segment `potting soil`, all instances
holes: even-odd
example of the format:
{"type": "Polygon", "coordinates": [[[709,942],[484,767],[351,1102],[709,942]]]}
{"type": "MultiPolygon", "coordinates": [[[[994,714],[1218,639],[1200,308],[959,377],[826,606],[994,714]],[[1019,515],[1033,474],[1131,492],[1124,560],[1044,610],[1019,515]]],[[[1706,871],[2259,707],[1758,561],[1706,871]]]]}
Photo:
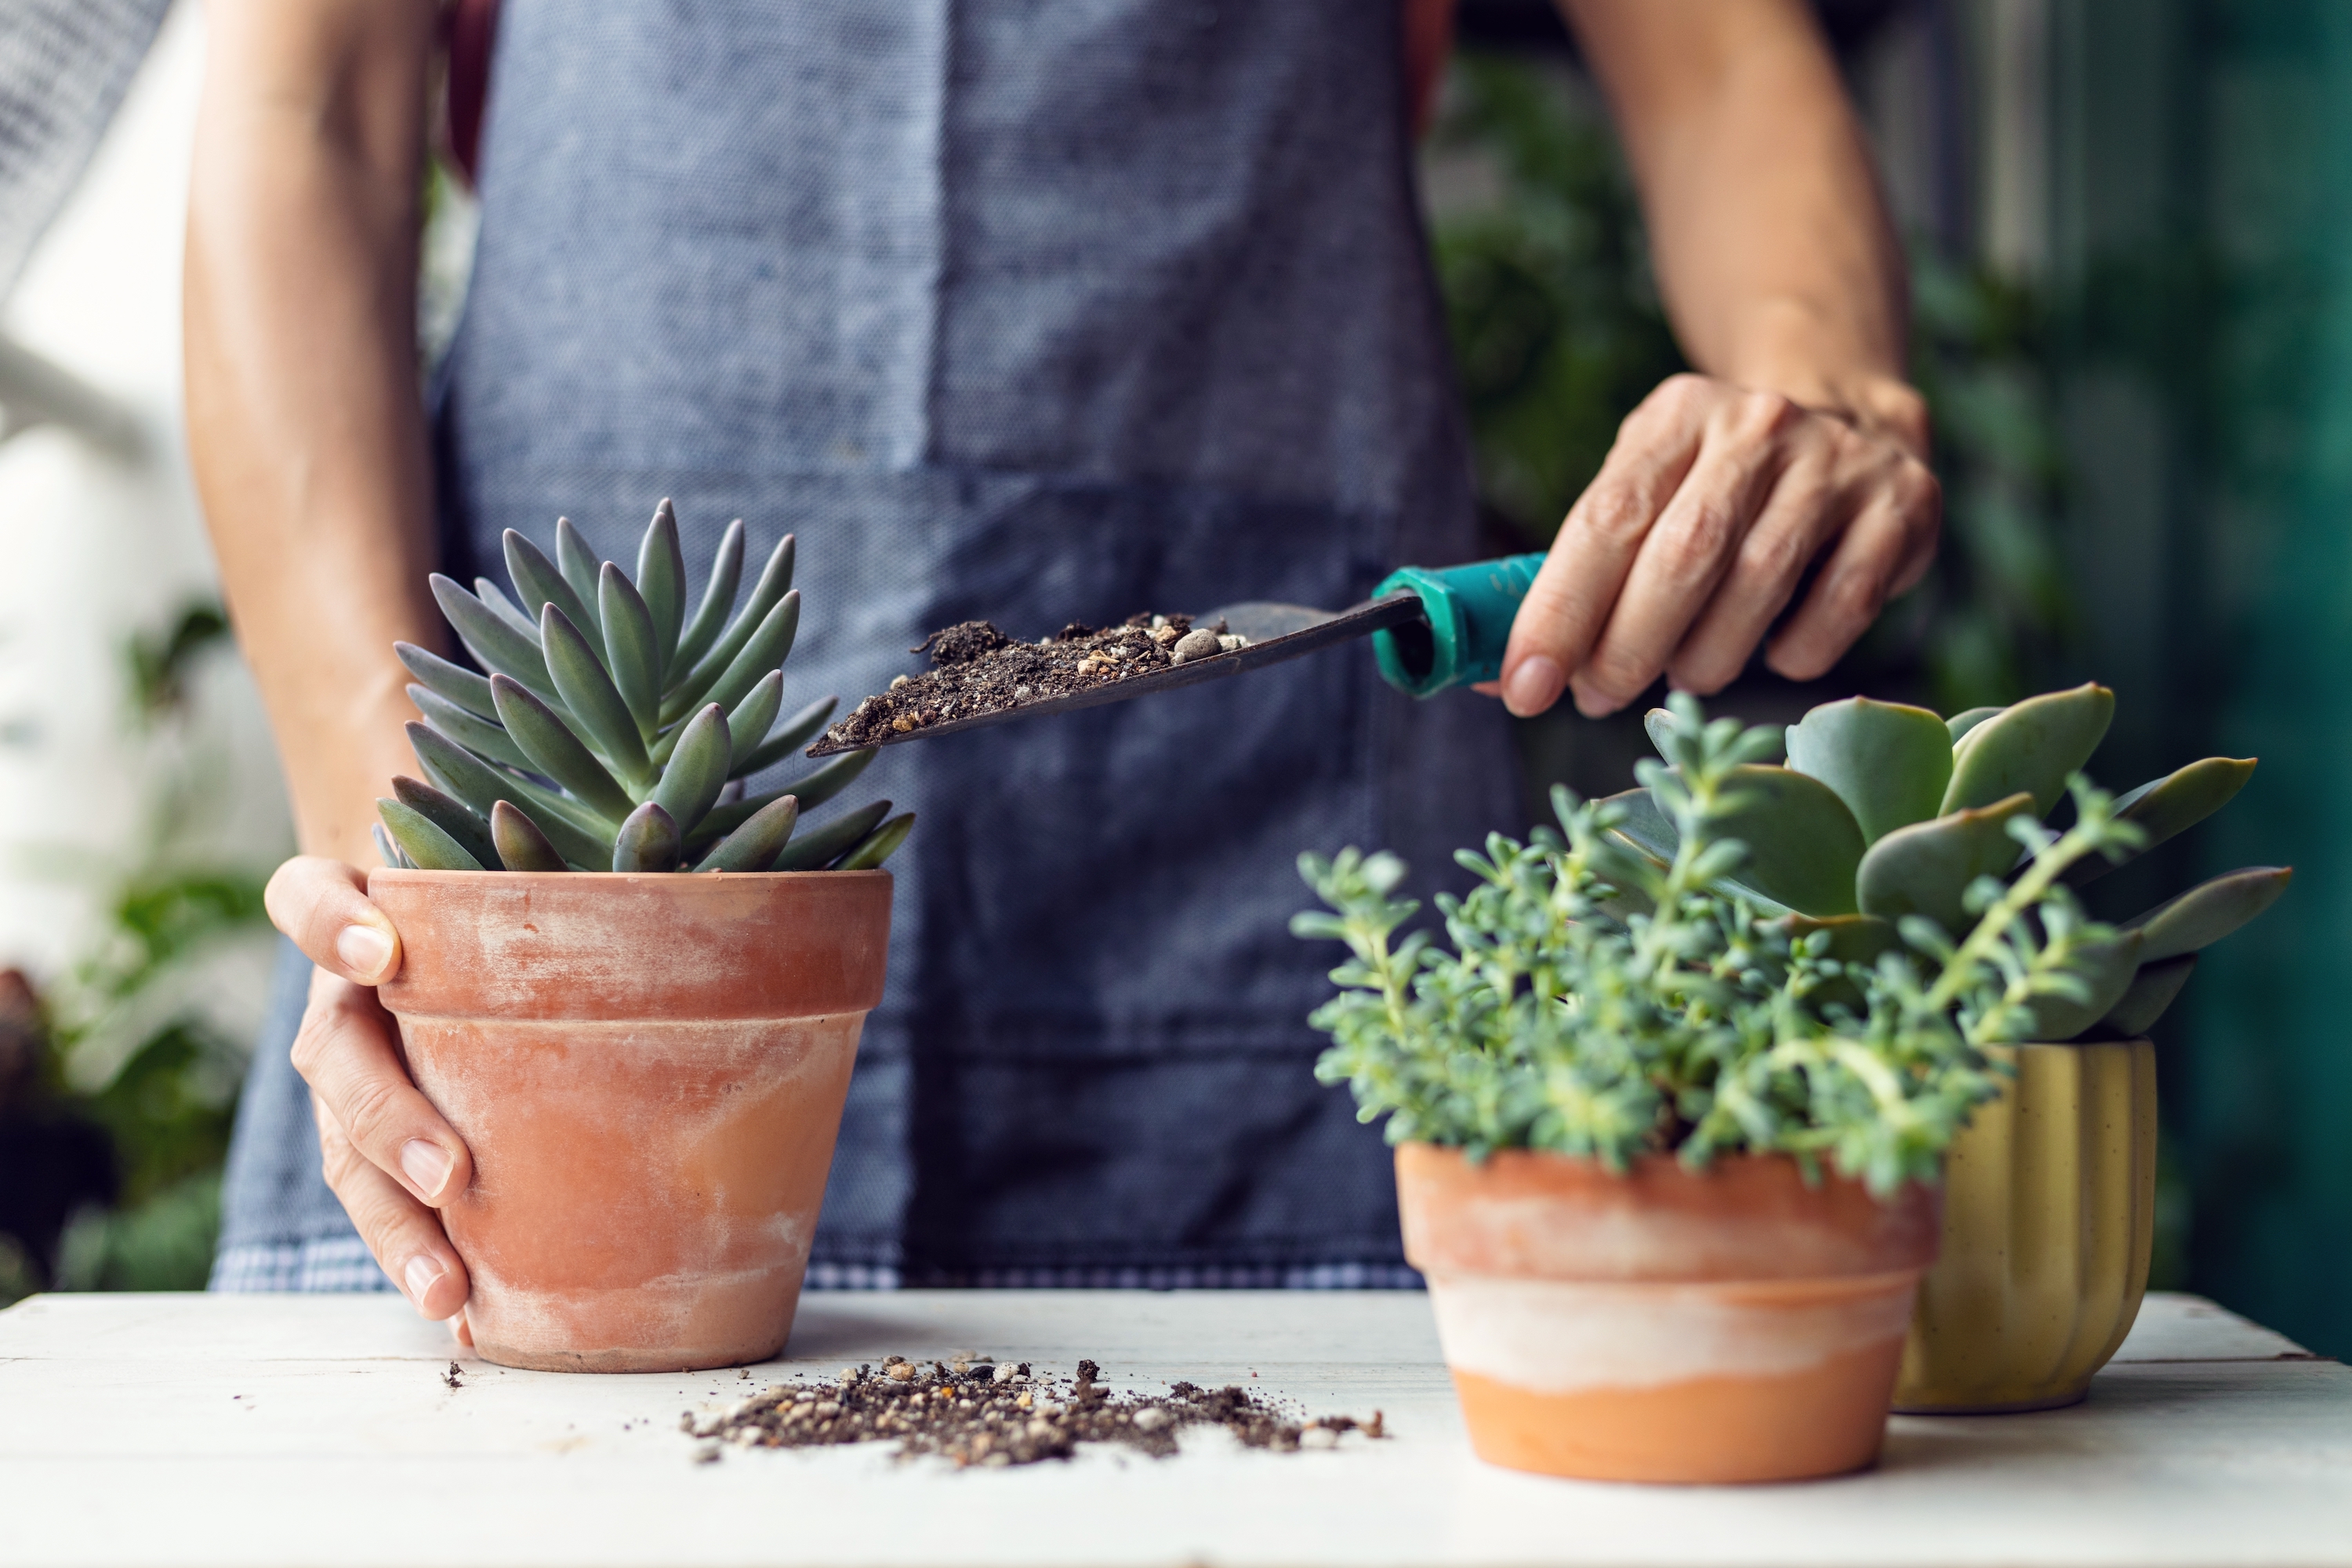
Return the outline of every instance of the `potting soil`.
{"type": "Polygon", "coordinates": [[[798,1448],[895,1439],[898,1458],[941,1456],[959,1467],[999,1468],[1070,1458],[1081,1442],[1113,1444],[1160,1458],[1178,1453],[1177,1434],[1187,1426],[1221,1426],[1246,1447],[1283,1452],[1336,1445],[1341,1434],[1359,1430],[1373,1439],[1385,1436],[1380,1412],[1363,1423],[1346,1416],[1293,1420],[1262,1394],[1230,1385],[1213,1390],[1178,1381],[1163,1394],[1115,1394],[1100,1383],[1097,1363],[1081,1360],[1074,1381],[1036,1374],[1028,1363],[1001,1364],[979,1359],[917,1363],[894,1354],[881,1364],[845,1368],[836,1381],[803,1380],[772,1385],[714,1422],[698,1425],[688,1412],[681,1429],[709,1444],[698,1457],[716,1460],[728,1446],[798,1448]]]}

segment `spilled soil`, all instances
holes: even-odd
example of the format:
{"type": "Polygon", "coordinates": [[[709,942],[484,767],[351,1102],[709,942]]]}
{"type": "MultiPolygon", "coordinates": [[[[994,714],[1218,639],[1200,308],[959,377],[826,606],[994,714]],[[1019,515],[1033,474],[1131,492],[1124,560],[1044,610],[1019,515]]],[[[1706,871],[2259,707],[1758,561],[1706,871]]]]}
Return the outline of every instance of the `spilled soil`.
{"type": "Polygon", "coordinates": [[[1139,615],[1116,626],[1099,629],[1077,622],[1033,643],[1012,637],[988,621],[970,621],[935,632],[911,651],[929,654],[933,668],[897,679],[889,689],[868,698],[828,731],[824,742],[828,749],[868,746],[922,729],[996,712],[1121,681],[1237,648],[1242,642],[1223,626],[1196,626],[1192,616],[1139,615]]]}
{"type": "Polygon", "coordinates": [[[1187,1427],[1220,1426],[1246,1447],[1282,1452],[1336,1446],[1345,1433],[1385,1436],[1380,1412],[1362,1423],[1344,1415],[1301,1421],[1280,1410],[1266,1396],[1230,1385],[1213,1390],[1178,1381],[1163,1394],[1118,1394],[1100,1384],[1097,1363],[1081,1360],[1075,1380],[1060,1380],[1035,1373],[1028,1363],[993,1363],[982,1359],[919,1363],[893,1355],[881,1364],[845,1368],[835,1380],[802,1380],[772,1385],[726,1415],[704,1425],[684,1416],[681,1428],[707,1444],[697,1458],[716,1461],[728,1447],[809,1447],[895,1440],[898,1459],[940,1456],[961,1467],[1000,1468],[1071,1458],[1079,1443],[1110,1444],[1163,1459],[1178,1453],[1178,1434],[1187,1427]]]}

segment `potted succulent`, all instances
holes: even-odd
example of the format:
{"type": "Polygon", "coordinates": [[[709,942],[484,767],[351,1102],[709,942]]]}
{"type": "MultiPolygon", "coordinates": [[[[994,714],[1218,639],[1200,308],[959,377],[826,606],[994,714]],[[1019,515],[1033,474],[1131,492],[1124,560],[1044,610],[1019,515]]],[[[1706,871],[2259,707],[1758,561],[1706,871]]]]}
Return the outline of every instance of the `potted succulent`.
{"type": "Polygon", "coordinates": [[[512,531],[504,544],[516,601],[484,579],[473,593],[436,574],[436,599],[483,673],[400,644],[423,721],[409,728],[424,779],[401,778],[379,806],[385,867],[370,874],[369,891],[400,931],[404,967],[382,990],[417,1084],[472,1149],[475,1178],[442,1217],[473,1279],[467,1321],[479,1352],[505,1365],[602,1371],[677,1370],[738,1363],[772,1355],[788,1338],[864,1016],[882,993],[892,880],[880,868],[913,821],[877,802],[811,829],[802,818],[856,778],[873,752],[845,754],[786,785],[745,798],[740,780],[791,754],[819,731],[835,705],[829,698],[781,722],[783,665],[800,619],[791,536],[782,541],[739,610],[744,528],[732,524],[690,619],[676,521],[666,500],[645,535],[635,578],[593,556],[570,523],[559,521],[554,561],[512,531]]]}
{"type": "Polygon", "coordinates": [[[1459,856],[1479,882],[1466,897],[1440,899],[1451,951],[1422,931],[1396,940],[1416,904],[1393,897],[1404,868],[1386,855],[1302,858],[1302,872],[1329,909],[1298,916],[1296,932],[1347,943],[1336,996],[1312,1020],[1333,1037],[1318,1074],[1351,1086],[1365,1119],[1389,1118],[1407,1255],[1423,1272],[1474,1446],[1488,1460],[1519,1468],[1598,1479],[1709,1482],[1790,1479],[1850,1471],[1876,1456],[1919,1278],[1937,1253],[1939,1159],[1975,1107],[1998,1092],[1987,1047],[2030,1037],[2045,1005],[2082,999],[2115,931],[2084,920],[2063,879],[2092,858],[2122,853],[2141,837],[2105,793],[2074,780],[2075,820],[2060,833],[2025,817],[2002,826],[2013,879],[1979,879],[1960,895],[1970,918],[1958,941],[1919,917],[1890,921],[1896,945],[1876,946],[1872,929],[1804,916],[1744,880],[1778,868],[1742,837],[1746,825],[1822,786],[1764,760],[1780,745],[1778,733],[1703,718],[1679,695],[1657,737],[1671,766],[1643,763],[1640,795],[1585,804],[1555,791],[1561,830],[1459,856]]]}
{"type": "MultiPolygon", "coordinates": [[[[2202,949],[2256,917],[2285,889],[2288,869],[2256,866],[2223,874],[2126,921],[2082,954],[2080,994],[2039,997],[2017,1044],[1987,1047],[2003,1069],[1999,1098],[1980,1110],[1947,1155],[1942,1254],[1923,1285],[1895,1398],[1898,1409],[1941,1412],[2036,1409],[2076,1402],[2130,1329],[2147,1284],[2152,1237],[2157,1131],[2154,1052],[2144,1035],[2180,992],[2202,949]]],[[[2012,875],[2019,834],[2049,816],[2107,732],[2115,702],[2108,689],[2087,685],[1943,719],[1927,710],[1856,698],[1816,707],[1785,731],[1786,763],[1739,821],[1750,858],[1732,877],[1755,898],[1832,933],[1839,952],[1867,957],[1902,946],[1899,921],[1931,921],[1930,943],[1958,942],[1971,917],[1965,895],[1978,878],[2012,875]]],[[[2253,773],[2253,761],[2208,757],[2140,786],[2115,802],[2115,820],[2137,831],[2131,842],[2075,864],[2064,880],[2077,889],[2220,810],[2253,773]]],[[[1652,799],[1633,795],[1622,828],[1654,856],[1669,853],[1674,837],[1652,799]]],[[[1664,709],[1651,714],[1653,737],[1665,736],[1678,721],[1664,709]]]]}

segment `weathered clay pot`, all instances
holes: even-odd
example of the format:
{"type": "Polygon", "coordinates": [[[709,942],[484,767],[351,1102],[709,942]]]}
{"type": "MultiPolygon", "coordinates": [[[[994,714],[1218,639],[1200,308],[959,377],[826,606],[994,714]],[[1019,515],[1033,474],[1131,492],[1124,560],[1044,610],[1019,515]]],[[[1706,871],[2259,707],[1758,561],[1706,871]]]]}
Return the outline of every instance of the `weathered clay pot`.
{"type": "Polygon", "coordinates": [[[1857,1183],[1828,1176],[1810,1188],[1791,1158],[1723,1157],[1706,1173],[1691,1173],[1669,1157],[1644,1158],[1621,1177],[1594,1161],[1528,1152],[1502,1152],[1474,1166],[1457,1151],[1411,1143],[1398,1149],[1397,1168],[1406,1256],[1426,1275],[1440,1335],[1475,1449],[1486,1460],[1510,1468],[1585,1479],[1692,1483],[1779,1481],[1838,1474],[1872,1464],[1878,1452],[1916,1281],[1936,1255],[1937,1194],[1916,1185],[1880,1204],[1857,1183]]]}
{"type": "Polygon", "coordinates": [[[2100,1045],[2026,1045],[1989,1050],[2017,1068],[1998,1100],[1980,1107],[1947,1154],[1941,1256],[1923,1282],[1895,1394],[1896,1408],[1925,1413],[1993,1413],[2042,1409],[2079,1402],[2134,1323],[2150,1273],[2156,1189],[2157,1098],[2153,1047],[2142,1040],[2100,1045]]]}
{"type": "Polygon", "coordinates": [[[402,935],[404,967],[380,995],[397,1018],[415,1079],[472,1150],[474,1181],[442,1215],[472,1279],[467,1319],[478,1352],[499,1364],[554,1370],[673,1371],[757,1362],[782,1347],[792,1325],[864,1016],[882,995],[892,886],[888,872],[659,875],[456,873],[376,869],[368,889],[402,935]]]}

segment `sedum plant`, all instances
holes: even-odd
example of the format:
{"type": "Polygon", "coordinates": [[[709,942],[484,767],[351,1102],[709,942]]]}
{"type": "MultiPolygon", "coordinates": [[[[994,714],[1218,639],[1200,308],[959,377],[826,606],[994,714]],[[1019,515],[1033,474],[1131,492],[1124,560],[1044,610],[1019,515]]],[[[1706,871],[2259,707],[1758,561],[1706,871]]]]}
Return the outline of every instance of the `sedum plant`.
{"type": "MultiPolygon", "coordinates": [[[[1786,766],[1753,766],[1741,778],[1749,798],[1737,828],[1749,853],[1728,879],[1762,902],[1831,933],[1834,950],[1865,961],[1900,946],[1899,921],[1926,917],[1956,941],[1969,917],[1964,896],[1979,878],[2021,875],[2014,825],[2046,820],[2106,733],[2115,706],[2110,689],[2092,684],[2030,698],[2006,709],[1978,708],[1947,720],[1925,709],[1856,698],[1817,706],[1784,731],[1786,766]]],[[[2290,870],[2259,866],[2228,872],[2124,921],[2082,959],[2083,994],[2038,1001],[2029,1038],[2044,1042],[2132,1037],[2147,1031],[2182,990],[2200,950],[2255,918],[2284,890],[2290,870]]],[[[2125,794],[2114,805],[2117,820],[2139,829],[2135,847],[2077,863],[2067,878],[2077,888],[2219,811],[2252,775],[2254,761],[2208,757],[2125,794]]],[[[1655,862],[1672,858],[1676,833],[1654,788],[1616,797],[1626,809],[1614,832],[1655,862]]],[[[1653,710],[1648,729],[1663,752],[1678,721],[1670,710],[1653,710]]]]}
{"type": "Polygon", "coordinates": [[[1643,799],[1674,837],[1661,855],[1628,834],[1637,805],[1626,796],[1584,803],[1555,788],[1560,834],[1539,828],[1525,845],[1499,835],[1456,858],[1480,879],[1468,897],[1438,899],[1451,951],[1423,931],[1397,936],[1420,906],[1396,895],[1406,868],[1389,854],[1301,857],[1301,873],[1328,908],[1296,917],[1295,934],[1343,941],[1350,955],[1331,975],[1342,990],[1309,1020],[1334,1040],[1317,1066],[1321,1080],[1350,1084],[1364,1121],[1385,1115],[1390,1142],[1423,1141],[1485,1152],[1519,1147],[1596,1157],[1616,1170],[1642,1154],[1671,1152],[1696,1168],[1723,1152],[1788,1152],[1814,1171],[1822,1161],[1884,1196],[1907,1180],[1936,1178],[1941,1152],[1997,1085],[1983,1047],[2032,1037],[2043,1006],[2086,1003],[2115,931],[2084,919],[2068,883],[2084,868],[2143,847],[2149,832],[2077,774],[2067,783],[2075,818],[2062,833],[2022,813],[2001,819],[2016,876],[1976,876],[1959,894],[1959,929],[1915,912],[1886,920],[1896,944],[1868,955],[1841,944],[1838,931],[1749,889],[1759,859],[1738,833],[1773,800],[1761,764],[1781,738],[1725,719],[1706,723],[1696,702],[1679,694],[1657,736],[1667,763],[1642,763],[1643,799]]]}
{"type": "Polygon", "coordinates": [[[516,600],[482,578],[472,594],[438,573],[430,581],[438,606],[487,676],[406,643],[394,645],[424,721],[407,727],[425,780],[396,778],[394,798],[379,801],[378,846],[389,864],[439,870],[759,871],[876,868],[905,840],[914,818],[878,801],[803,833],[800,816],[839,793],[872,762],[872,749],[844,754],[779,788],[746,797],[738,782],[789,755],[821,731],[837,702],[827,697],[781,721],[783,666],[799,626],[801,595],[791,587],[796,540],[785,536],[737,609],[746,544],[740,520],[727,530],[701,598],[689,617],[683,560],[672,505],[665,499],[644,534],[635,579],[593,553],[568,520],[558,520],[555,559],[510,529],[502,542],[516,600]]]}

